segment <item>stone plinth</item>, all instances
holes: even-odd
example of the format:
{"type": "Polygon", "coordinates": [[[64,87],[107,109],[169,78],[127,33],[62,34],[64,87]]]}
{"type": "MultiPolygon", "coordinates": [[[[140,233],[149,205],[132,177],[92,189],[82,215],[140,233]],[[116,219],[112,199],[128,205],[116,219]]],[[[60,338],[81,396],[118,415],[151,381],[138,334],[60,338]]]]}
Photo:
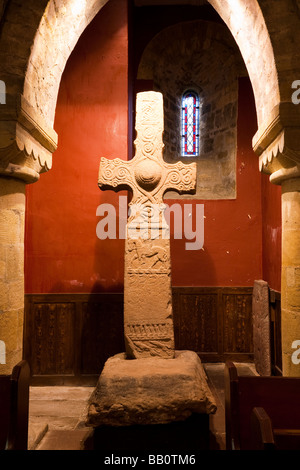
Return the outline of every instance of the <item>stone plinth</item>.
{"type": "Polygon", "coordinates": [[[271,375],[271,352],[270,325],[269,302],[269,287],[266,281],[261,280],[257,280],[254,282],[253,293],[252,312],[253,324],[253,339],[254,359],[256,370],[260,375],[269,376],[271,375]]]}
{"type": "Polygon", "coordinates": [[[96,388],[90,400],[87,421],[87,425],[92,427],[103,426],[128,426],[140,424],[146,425],[153,424],[164,424],[176,421],[183,421],[195,413],[204,414],[213,414],[216,410],[215,401],[208,386],[205,372],[197,354],[190,351],[175,351],[175,359],[164,359],[155,357],[129,360],[123,353],[108,359],[101,374],[96,388]]]}

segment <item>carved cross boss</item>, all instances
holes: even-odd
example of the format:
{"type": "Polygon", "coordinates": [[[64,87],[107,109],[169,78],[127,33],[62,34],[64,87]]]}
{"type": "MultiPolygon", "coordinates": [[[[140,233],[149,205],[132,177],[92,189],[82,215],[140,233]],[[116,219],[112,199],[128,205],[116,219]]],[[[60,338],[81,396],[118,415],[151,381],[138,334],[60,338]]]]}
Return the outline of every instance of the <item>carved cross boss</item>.
{"type": "Polygon", "coordinates": [[[188,193],[195,190],[196,182],[196,163],[184,164],[180,162],[173,164],[166,163],[163,159],[163,99],[161,93],[153,92],[146,92],[137,94],[136,115],[136,126],[137,136],[135,142],[136,153],[133,159],[127,162],[118,158],[112,160],[101,158],[98,185],[102,190],[109,189],[115,190],[130,189],[133,195],[130,205],[133,210],[129,216],[125,244],[124,309],[124,328],[127,357],[134,358],[153,356],[169,358],[174,357],[174,334],[172,312],[170,250],[168,230],[163,214],[165,207],[163,203],[163,195],[168,190],[174,190],[180,193],[188,193]],[[140,229],[140,236],[137,238],[137,225],[140,229]],[[149,217],[151,221],[151,230],[149,230],[149,217]]]}

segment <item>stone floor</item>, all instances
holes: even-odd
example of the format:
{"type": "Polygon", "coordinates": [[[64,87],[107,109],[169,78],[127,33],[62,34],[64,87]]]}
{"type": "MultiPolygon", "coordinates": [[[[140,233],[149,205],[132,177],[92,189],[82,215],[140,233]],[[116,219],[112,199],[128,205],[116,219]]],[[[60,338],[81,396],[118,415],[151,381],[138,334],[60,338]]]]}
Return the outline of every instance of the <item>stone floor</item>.
{"type": "Polygon", "coordinates": [[[92,387],[50,386],[48,387],[30,387],[29,408],[29,431],[28,444],[29,450],[80,450],[81,444],[91,430],[85,427],[84,422],[86,414],[87,402],[94,388],[92,387]]]}
{"type": "MultiPolygon", "coordinates": [[[[29,419],[29,450],[82,450],[84,442],[88,442],[88,437],[91,433],[91,429],[86,427],[84,423],[86,414],[87,402],[93,390],[93,387],[77,387],[52,386],[48,387],[30,387],[30,394],[29,419]]],[[[216,449],[225,450],[225,419],[224,396],[224,364],[203,364],[207,375],[210,388],[215,397],[217,403],[218,409],[215,415],[210,415],[210,428],[212,436],[212,449],[216,449]]],[[[242,375],[251,375],[256,374],[255,369],[253,364],[235,363],[242,375]]]]}

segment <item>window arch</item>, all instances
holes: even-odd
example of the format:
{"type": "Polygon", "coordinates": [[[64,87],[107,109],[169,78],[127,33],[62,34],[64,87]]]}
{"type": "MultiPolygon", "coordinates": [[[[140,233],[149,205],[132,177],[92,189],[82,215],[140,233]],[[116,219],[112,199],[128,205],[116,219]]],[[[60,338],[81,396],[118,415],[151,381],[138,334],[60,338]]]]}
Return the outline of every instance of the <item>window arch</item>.
{"type": "Polygon", "coordinates": [[[196,92],[189,90],[184,93],[182,97],[181,104],[181,152],[182,156],[199,156],[199,96],[196,92]]]}

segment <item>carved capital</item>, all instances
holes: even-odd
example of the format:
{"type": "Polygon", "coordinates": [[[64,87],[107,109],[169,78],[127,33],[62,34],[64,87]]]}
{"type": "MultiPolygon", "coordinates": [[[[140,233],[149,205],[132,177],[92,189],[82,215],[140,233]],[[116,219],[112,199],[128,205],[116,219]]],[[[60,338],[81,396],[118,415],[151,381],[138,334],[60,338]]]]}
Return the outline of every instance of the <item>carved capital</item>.
{"type": "Polygon", "coordinates": [[[0,122],[0,174],[13,177],[24,180],[27,184],[38,180],[40,174],[49,170],[52,166],[52,153],[57,149],[57,135],[50,125],[49,127],[31,105],[27,102],[23,96],[19,95],[15,103],[15,107],[3,105],[2,114],[2,118],[0,122]]]}
{"type": "Polygon", "coordinates": [[[282,180],[299,177],[300,159],[300,108],[290,102],[283,102],[274,108],[269,120],[258,130],[253,139],[253,150],[259,157],[259,165],[260,171],[270,175],[270,181],[275,184],[281,184],[282,180]]]}

